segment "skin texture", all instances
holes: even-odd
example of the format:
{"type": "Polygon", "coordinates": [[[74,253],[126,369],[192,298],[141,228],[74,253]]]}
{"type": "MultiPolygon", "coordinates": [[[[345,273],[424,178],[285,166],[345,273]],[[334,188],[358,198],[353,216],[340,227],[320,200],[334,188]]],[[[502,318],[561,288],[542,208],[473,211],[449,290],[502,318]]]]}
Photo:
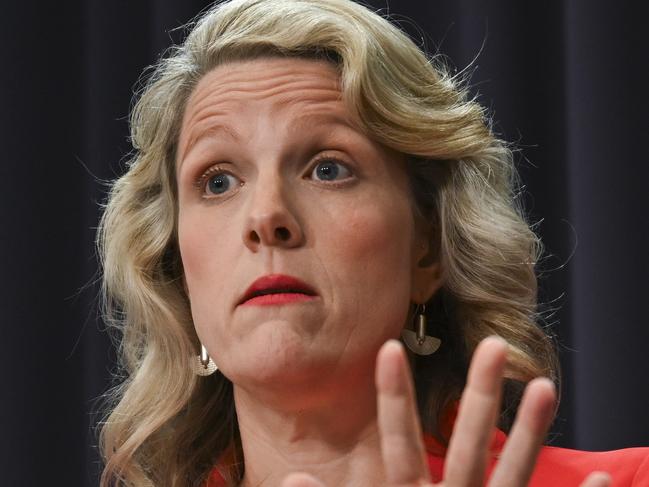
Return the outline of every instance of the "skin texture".
{"type": "MultiPolygon", "coordinates": [[[[523,487],[529,481],[537,455],[551,421],[555,400],[554,384],[546,378],[536,378],[528,384],[515,422],[497,466],[489,479],[484,478],[489,440],[494,427],[499,406],[507,347],[506,343],[498,337],[488,337],[479,344],[473,356],[454,431],[446,458],[445,481],[434,485],[438,487],[469,487],[486,485],[490,487],[523,487]]],[[[394,487],[432,487],[426,465],[419,421],[416,410],[412,380],[402,345],[397,340],[390,340],[381,347],[377,359],[376,378],[379,426],[386,478],[383,483],[366,485],[384,485],[394,487]]],[[[322,482],[316,477],[304,472],[287,475],[280,487],[318,487],[340,485],[322,482]]],[[[579,487],[609,487],[612,479],[606,472],[592,472],[579,487]]]]}
{"type": "MultiPolygon", "coordinates": [[[[179,200],[179,244],[196,333],[223,374],[232,381],[245,461],[245,476],[241,485],[326,486],[419,485],[428,480],[407,359],[396,338],[406,323],[410,304],[426,302],[441,286],[439,266],[429,258],[429,235],[415,224],[404,158],[363,134],[342,102],[337,71],[327,62],[302,59],[266,58],[220,65],[202,78],[191,95],[183,116],[176,163],[179,200]],[[314,300],[270,306],[238,306],[245,289],[257,278],[277,272],[302,279],[318,292],[314,300]],[[322,166],[339,173],[331,179],[321,177],[322,166]]],[[[477,351],[449,453],[449,485],[477,485],[482,479],[487,440],[495,422],[507,346],[494,338],[477,351]]],[[[524,485],[550,420],[555,395],[551,383],[541,380],[530,386],[513,436],[518,448],[506,458],[504,479],[516,475],[518,481],[493,485],[524,485]]]]}
{"type": "Polygon", "coordinates": [[[292,461],[323,466],[344,476],[372,470],[381,474],[376,417],[376,392],[373,380],[376,353],[384,341],[398,336],[406,321],[410,304],[428,299],[439,287],[438,265],[428,263],[427,238],[415,228],[410,190],[402,156],[376,143],[358,131],[342,101],[336,69],[325,62],[294,59],[265,59],[221,65],[202,78],[189,100],[182,123],[177,162],[179,197],[179,243],[196,332],[221,371],[233,382],[246,463],[246,483],[257,484],[269,475],[268,482],[279,481],[278,464],[292,472],[292,461]],[[312,286],[319,295],[314,301],[280,306],[236,306],[241,296],[256,278],[273,273],[292,274],[312,286]],[[231,175],[231,188],[219,195],[194,183],[216,163],[231,175]],[[337,180],[324,180],[313,172],[321,155],[342,161],[337,180]],[[237,140],[225,131],[213,127],[227,125],[239,134],[237,140]],[[277,451],[269,456],[269,444],[277,451]]]}

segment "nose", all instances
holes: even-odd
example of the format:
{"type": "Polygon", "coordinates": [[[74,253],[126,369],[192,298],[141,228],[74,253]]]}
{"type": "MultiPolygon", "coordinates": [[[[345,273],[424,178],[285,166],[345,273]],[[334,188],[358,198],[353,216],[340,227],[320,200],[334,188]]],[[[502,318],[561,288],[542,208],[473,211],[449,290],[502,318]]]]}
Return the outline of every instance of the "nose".
{"type": "Polygon", "coordinates": [[[243,240],[246,246],[253,252],[258,252],[262,246],[292,248],[302,245],[304,236],[300,225],[294,213],[289,206],[280,181],[258,181],[258,185],[253,191],[243,231],[243,240]]]}

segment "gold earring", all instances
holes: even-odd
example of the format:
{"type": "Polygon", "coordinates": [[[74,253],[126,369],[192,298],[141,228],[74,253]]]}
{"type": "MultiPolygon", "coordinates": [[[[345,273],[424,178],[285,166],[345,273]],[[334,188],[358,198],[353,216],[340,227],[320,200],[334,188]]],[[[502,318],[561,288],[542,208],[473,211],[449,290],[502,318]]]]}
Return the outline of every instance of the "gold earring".
{"type": "Polygon", "coordinates": [[[192,369],[195,374],[201,376],[207,376],[212,374],[218,370],[218,368],[209,355],[205,347],[201,342],[201,354],[193,357],[192,362],[192,369]]]}
{"type": "Polygon", "coordinates": [[[408,348],[413,352],[419,355],[430,355],[437,351],[441,344],[441,340],[436,337],[426,335],[426,329],[425,304],[422,304],[422,311],[416,315],[415,331],[403,328],[401,333],[401,337],[408,348]]]}

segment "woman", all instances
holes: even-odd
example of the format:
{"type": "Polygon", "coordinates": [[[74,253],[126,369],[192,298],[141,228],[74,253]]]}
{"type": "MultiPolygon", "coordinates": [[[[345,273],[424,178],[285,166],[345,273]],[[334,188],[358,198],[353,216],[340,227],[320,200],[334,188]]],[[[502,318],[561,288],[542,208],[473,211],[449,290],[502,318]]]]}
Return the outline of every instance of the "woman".
{"type": "Polygon", "coordinates": [[[427,485],[432,481],[451,486],[479,485],[488,475],[492,485],[641,485],[649,481],[647,448],[595,455],[540,446],[554,413],[557,368],[551,342],[537,325],[535,264],[542,250],[515,197],[517,178],[508,147],[491,133],[484,112],[439,65],[386,20],[349,0],[237,0],[215,6],[201,17],[183,45],[173,49],[155,70],[132,113],[132,139],[136,153],[126,174],[115,182],[101,222],[99,246],[103,264],[106,316],[122,333],[120,349],[125,374],[100,435],[105,464],[102,486],[120,479],[124,485],[284,485],[427,485]],[[599,474],[587,475],[597,467],[612,474],[599,474]]]}

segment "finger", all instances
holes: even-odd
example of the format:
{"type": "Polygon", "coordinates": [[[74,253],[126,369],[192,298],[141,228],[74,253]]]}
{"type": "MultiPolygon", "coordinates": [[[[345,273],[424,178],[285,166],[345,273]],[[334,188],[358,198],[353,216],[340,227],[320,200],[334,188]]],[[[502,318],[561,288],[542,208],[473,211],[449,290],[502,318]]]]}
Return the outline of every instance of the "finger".
{"type": "Polygon", "coordinates": [[[378,419],[382,453],[388,485],[405,485],[430,479],[427,467],[420,423],[417,410],[413,384],[403,347],[397,340],[389,340],[380,349],[377,357],[376,376],[378,419]]]}
{"type": "Polygon", "coordinates": [[[610,487],[612,480],[609,474],[605,472],[592,472],[580,486],[581,487],[610,487]]]}
{"type": "Polygon", "coordinates": [[[506,360],[507,343],[499,337],[488,337],[479,344],[474,353],[469,370],[467,384],[462,395],[453,434],[450,440],[445,469],[445,484],[456,486],[483,485],[488,451],[500,405],[502,377],[506,360]]]}
{"type": "Polygon", "coordinates": [[[508,486],[526,486],[531,476],[535,465],[536,458],[547,433],[553,417],[556,398],[555,386],[548,378],[538,378],[531,381],[526,387],[517,416],[502,454],[490,481],[489,485],[501,487],[508,486]]]}
{"type": "Polygon", "coordinates": [[[325,487],[325,485],[314,477],[308,474],[304,473],[291,473],[281,482],[281,487],[325,487]]]}

